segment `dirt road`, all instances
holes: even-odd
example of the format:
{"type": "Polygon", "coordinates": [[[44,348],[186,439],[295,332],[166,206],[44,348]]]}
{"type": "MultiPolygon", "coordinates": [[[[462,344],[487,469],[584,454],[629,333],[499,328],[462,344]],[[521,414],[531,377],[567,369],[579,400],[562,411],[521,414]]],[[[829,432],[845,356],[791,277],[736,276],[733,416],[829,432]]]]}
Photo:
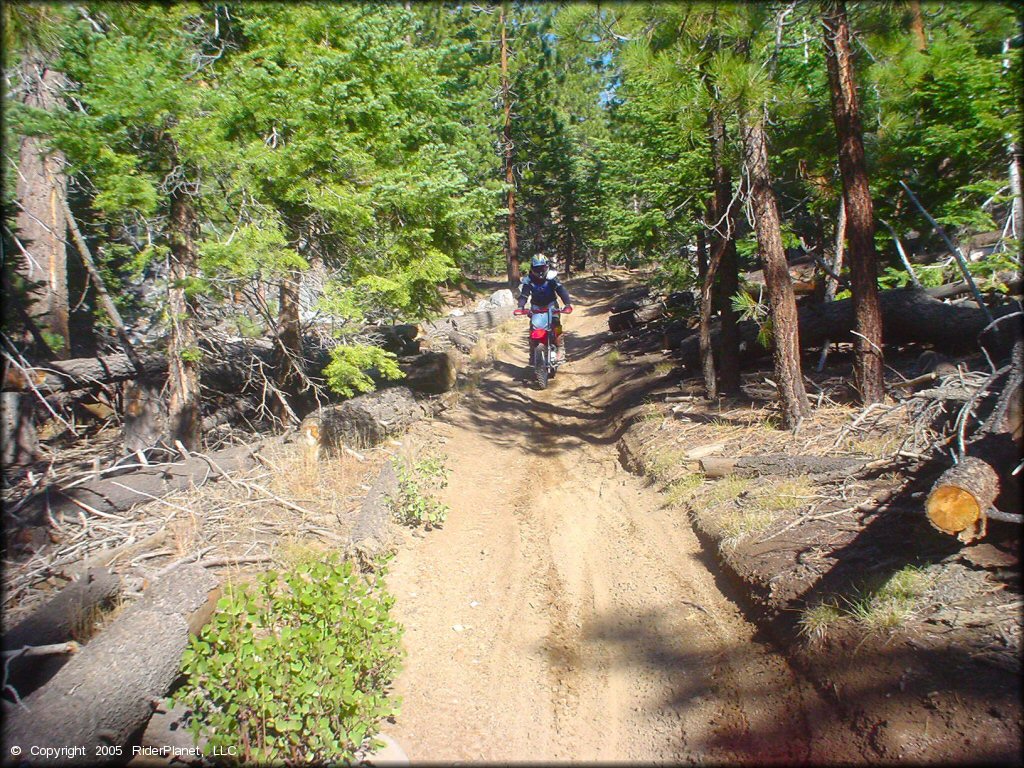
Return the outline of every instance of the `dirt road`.
{"type": "Polygon", "coordinates": [[[405,545],[392,565],[389,584],[397,599],[396,614],[406,628],[407,662],[395,688],[404,702],[398,722],[388,729],[414,761],[520,761],[821,762],[857,759],[856,737],[843,727],[822,699],[794,674],[718,587],[714,571],[683,513],[665,508],[661,496],[619,466],[615,441],[623,404],[621,372],[606,366],[607,303],[619,287],[612,279],[594,277],[571,286],[579,310],[566,321],[570,360],[544,392],[529,384],[525,335],[495,366],[447,423],[435,424],[452,476],[444,498],[452,508],[445,526],[405,545]]]}

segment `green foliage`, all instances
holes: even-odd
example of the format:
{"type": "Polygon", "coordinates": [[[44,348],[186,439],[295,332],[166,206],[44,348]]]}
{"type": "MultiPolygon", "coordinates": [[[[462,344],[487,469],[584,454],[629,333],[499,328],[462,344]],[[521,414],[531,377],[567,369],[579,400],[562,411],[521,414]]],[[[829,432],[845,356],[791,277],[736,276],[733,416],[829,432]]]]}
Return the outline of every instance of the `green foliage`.
{"type": "Polygon", "coordinates": [[[449,510],[447,506],[435,497],[432,489],[442,489],[447,486],[448,470],[441,458],[436,456],[424,458],[414,463],[398,457],[393,461],[398,478],[398,493],[390,501],[393,514],[400,523],[413,527],[423,525],[427,530],[442,526],[449,510]]]}
{"type": "Polygon", "coordinates": [[[374,368],[383,379],[396,380],[405,376],[398,367],[396,355],[377,347],[360,344],[342,344],[330,349],[331,360],[323,371],[331,390],[345,397],[352,397],[359,393],[372,392],[375,388],[373,380],[367,372],[374,368]]]}
{"type": "Polygon", "coordinates": [[[376,732],[378,723],[398,710],[386,691],[399,668],[401,627],[389,616],[394,600],[385,589],[383,568],[371,577],[359,574],[350,563],[331,554],[321,561],[306,559],[286,573],[268,572],[251,585],[228,586],[211,623],[191,643],[182,660],[186,683],[174,695],[174,700],[192,709],[191,733],[206,737],[211,748],[238,749],[237,763],[349,762],[376,732]]]}
{"type": "Polygon", "coordinates": [[[767,303],[763,300],[763,296],[759,294],[758,298],[754,298],[747,290],[740,290],[731,299],[732,307],[741,320],[753,320],[758,326],[757,342],[764,348],[769,348],[772,342],[772,321],[767,303]]]}

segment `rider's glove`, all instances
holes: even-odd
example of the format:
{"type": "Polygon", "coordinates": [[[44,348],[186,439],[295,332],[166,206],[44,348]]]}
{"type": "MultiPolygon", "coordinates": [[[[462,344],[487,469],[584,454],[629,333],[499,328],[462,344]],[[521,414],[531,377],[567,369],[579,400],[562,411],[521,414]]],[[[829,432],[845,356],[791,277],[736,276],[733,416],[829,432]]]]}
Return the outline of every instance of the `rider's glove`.
{"type": "Polygon", "coordinates": [[[518,308],[513,311],[513,315],[519,316],[526,315],[529,313],[523,308],[518,308]]]}
{"type": "Polygon", "coordinates": [[[565,314],[571,314],[573,310],[573,309],[572,305],[566,305],[562,308],[561,312],[565,314]]]}

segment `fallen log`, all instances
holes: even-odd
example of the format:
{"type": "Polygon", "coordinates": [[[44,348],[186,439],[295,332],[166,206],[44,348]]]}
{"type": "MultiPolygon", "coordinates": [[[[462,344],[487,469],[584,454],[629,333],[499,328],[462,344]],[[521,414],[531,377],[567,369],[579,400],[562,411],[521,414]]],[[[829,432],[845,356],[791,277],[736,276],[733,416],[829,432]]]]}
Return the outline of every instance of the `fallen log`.
{"type": "MultiPolygon", "coordinates": [[[[9,370],[4,376],[3,389],[9,391],[27,391],[32,383],[45,394],[68,391],[134,379],[140,375],[126,354],[115,354],[88,358],[81,358],[49,362],[45,365],[21,371],[9,370]],[[31,377],[31,383],[26,377],[31,377]]],[[[140,362],[146,375],[167,374],[167,360],[164,355],[149,354],[140,357],[140,362]]]]}
{"type": "Polygon", "coordinates": [[[240,472],[256,464],[254,453],[259,447],[251,445],[233,447],[211,454],[209,460],[201,454],[194,454],[180,462],[136,469],[114,477],[97,479],[71,487],[50,486],[35,494],[17,514],[20,519],[29,524],[41,524],[47,511],[59,521],[64,517],[77,515],[82,511],[89,517],[123,513],[136,504],[145,503],[158,499],[174,491],[200,486],[209,480],[217,480],[221,473],[213,467],[210,460],[226,472],[240,472]]]}
{"type": "Polygon", "coordinates": [[[391,436],[398,434],[424,415],[424,411],[407,386],[395,386],[356,397],[335,406],[324,407],[307,416],[303,424],[311,438],[319,441],[319,454],[323,455],[338,450],[343,444],[357,450],[374,446],[391,436]]]}
{"type": "MultiPolygon", "coordinates": [[[[8,655],[24,647],[48,646],[69,641],[89,624],[92,616],[118,596],[121,586],[120,578],[106,569],[90,569],[80,578],[70,582],[52,598],[4,634],[2,644],[4,654],[8,655]]],[[[64,658],[28,659],[27,655],[9,659],[7,666],[7,681],[22,697],[30,693],[53,676],[65,662],[64,658]]]]}
{"type": "Polygon", "coordinates": [[[52,765],[123,762],[124,756],[106,755],[103,748],[123,746],[148,720],[153,710],[152,702],[163,698],[180,671],[181,656],[187,645],[190,631],[197,631],[209,617],[219,591],[217,578],[198,564],[180,566],[148,589],[141,599],[114,620],[113,624],[68,660],[52,680],[8,711],[3,728],[4,744],[40,748],[32,757],[33,764],[52,765]],[[68,750],[69,744],[84,749],[84,753],[68,750]]]}
{"type": "MultiPolygon", "coordinates": [[[[910,288],[880,292],[884,339],[886,343],[913,343],[930,344],[952,352],[977,349],[979,337],[990,323],[981,309],[946,304],[931,297],[926,292],[910,288]]],[[[825,304],[799,307],[798,312],[799,336],[802,349],[814,348],[828,341],[853,341],[854,312],[851,300],[846,299],[825,304]]],[[[1017,324],[1007,321],[986,332],[984,342],[990,352],[1000,356],[1008,352],[1020,330],[1017,324]]],[[[741,356],[748,361],[770,352],[757,341],[759,326],[752,321],[743,321],[736,326],[740,337],[741,356]]],[[[687,368],[700,369],[699,343],[697,337],[687,337],[680,341],[678,348],[681,361],[687,368]]],[[[997,318],[1020,310],[1013,304],[992,309],[992,314],[997,318]]],[[[712,344],[718,344],[719,328],[712,330],[712,344]]]]}
{"type": "Polygon", "coordinates": [[[979,458],[968,456],[942,474],[932,487],[925,504],[926,515],[934,528],[950,535],[956,535],[964,544],[984,536],[986,529],[986,512],[992,505],[999,493],[999,477],[991,465],[979,458]]]}
{"type": "Polygon", "coordinates": [[[700,460],[700,467],[706,478],[716,479],[732,475],[747,477],[766,475],[796,476],[802,474],[819,474],[849,471],[864,465],[870,460],[862,457],[834,457],[766,454],[757,456],[739,457],[708,457],[700,460]]]}
{"type": "Polygon", "coordinates": [[[398,381],[402,385],[416,391],[433,394],[439,394],[449,391],[455,385],[457,374],[457,366],[454,356],[446,352],[426,352],[413,357],[399,359],[399,367],[406,376],[398,381]]]}
{"type": "Polygon", "coordinates": [[[112,600],[119,594],[121,583],[119,577],[106,569],[91,569],[80,578],[70,582],[52,598],[3,635],[2,646],[5,651],[28,645],[34,646],[58,643],[72,639],[74,633],[91,613],[112,600]]]}

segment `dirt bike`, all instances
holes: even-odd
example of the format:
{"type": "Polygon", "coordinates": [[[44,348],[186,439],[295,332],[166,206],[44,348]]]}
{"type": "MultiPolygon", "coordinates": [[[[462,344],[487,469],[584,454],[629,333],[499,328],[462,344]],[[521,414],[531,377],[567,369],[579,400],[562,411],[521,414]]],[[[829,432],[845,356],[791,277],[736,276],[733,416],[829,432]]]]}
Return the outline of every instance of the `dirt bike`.
{"type": "Polygon", "coordinates": [[[543,309],[515,310],[515,314],[520,315],[529,314],[531,319],[530,344],[531,364],[534,370],[536,381],[540,389],[545,389],[550,377],[554,376],[558,367],[565,361],[558,357],[554,329],[555,317],[563,313],[568,314],[572,311],[571,306],[560,310],[553,304],[543,309]]]}

